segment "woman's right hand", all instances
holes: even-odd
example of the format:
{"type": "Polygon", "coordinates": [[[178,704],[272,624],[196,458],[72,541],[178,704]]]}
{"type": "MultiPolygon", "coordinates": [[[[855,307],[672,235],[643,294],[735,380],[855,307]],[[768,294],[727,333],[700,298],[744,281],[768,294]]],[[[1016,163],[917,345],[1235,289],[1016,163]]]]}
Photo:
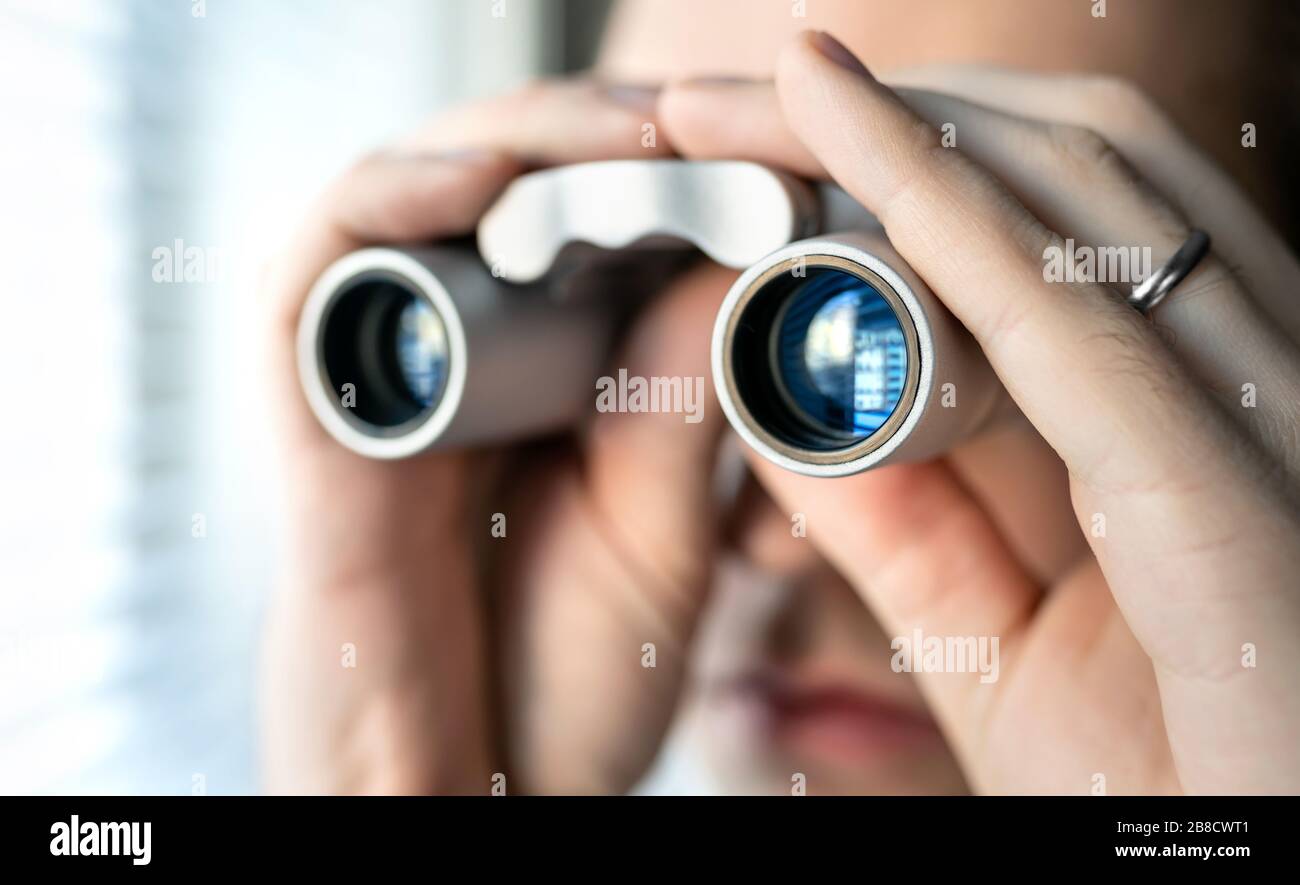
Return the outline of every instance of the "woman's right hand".
{"type": "MultiPolygon", "coordinates": [[[[632,784],[650,762],[677,701],[686,649],[708,584],[714,536],[709,481],[722,420],[715,402],[705,402],[701,424],[685,424],[680,415],[594,413],[577,440],[488,451],[439,453],[397,462],[370,461],[342,448],[317,425],[299,388],[293,355],[298,314],[312,282],[331,261],[363,245],[425,242],[469,233],[504,185],[528,165],[665,155],[644,128],[654,123],[653,94],[576,82],[546,83],[453,112],[404,141],[357,164],[329,189],[267,278],[268,309],[273,317],[270,370],[288,500],[286,570],[273,606],[264,665],[264,752],[270,788],[296,792],[489,792],[503,773],[507,791],[620,792],[632,784]],[[491,535],[493,513],[506,516],[506,537],[491,535]],[[655,667],[642,667],[646,643],[655,645],[655,667]]],[[[707,376],[708,330],[730,275],[705,266],[681,278],[642,313],[614,362],[633,375],[707,376]]]]}
{"type": "Polygon", "coordinates": [[[775,84],[689,83],[667,90],[659,106],[665,130],[686,157],[737,156],[835,180],[880,218],[894,246],[976,338],[1013,399],[1069,472],[1069,493],[1087,550],[1054,562],[1033,539],[1041,528],[1012,505],[1040,494],[1015,453],[1000,453],[1011,470],[1003,488],[969,481],[961,451],[941,461],[891,467],[829,482],[788,473],[755,458],[755,472],[782,507],[807,514],[808,537],[852,584],[892,636],[999,639],[1002,665],[994,678],[952,668],[920,675],[920,684],[974,787],[989,792],[1293,792],[1300,788],[1300,645],[1300,453],[1295,430],[1300,398],[1300,264],[1250,203],[1147,102],[1118,84],[1004,71],[967,70],[952,94],[895,91],[876,80],[847,49],[825,34],[805,34],[782,53],[775,84]],[[1071,237],[1084,246],[1145,245],[1163,260],[1190,236],[1185,210],[1215,237],[1215,250],[1148,320],[1105,283],[1048,281],[1045,254],[1071,237]],[[1129,161],[1093,129],[1113,130],[1129,161]],[[954,124],[957,150],[940,139],[940,126],[954,124]]]}

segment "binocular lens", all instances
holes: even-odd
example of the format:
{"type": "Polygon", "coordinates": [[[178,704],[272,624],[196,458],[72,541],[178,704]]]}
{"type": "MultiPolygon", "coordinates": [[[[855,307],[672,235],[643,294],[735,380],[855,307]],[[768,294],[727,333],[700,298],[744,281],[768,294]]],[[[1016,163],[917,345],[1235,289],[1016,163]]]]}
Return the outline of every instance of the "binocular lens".
{"type": "Polygon", "coordinates": [[[874,287],[850,273],[832,269],[812,270],[807,280],[792,290],[777,322],[775,346],[779,385],[804,418],[824,431],[854,441],[867,438],[885,423],[902,397],[907,371],[907,354],[903,331],[892,307],[874,287]]]}
{"type": "Polygon", "coordinates": [[[325,374],[344,409],[358,420],[378,430],[398,428],[437,406],[444,390],[449,368],[448,338],[443,321],[429,300],[395,276],[359,280],[339,294],[323,320],[322,355],[325,374]]]}
{"type": "Polygon", "coordinates": [[[447,375],[447,341],[445,328],[433,307],[421,298],[409,302],[399,313],[395,345],[399,369],[407,391],[425,409],[436,405],[447,375]]]}
{"type": "Polygon", "coordinates": [[[845,269],[846,262],[803,265],[789,258],[756,284],[734,328],[729,359],[736,393],[758,427],[792,451],[828,454],[854,449],[886,426],[906,395],[909,381],[909,353],[906,334],[895,303],[864,275],[845,269]]]}

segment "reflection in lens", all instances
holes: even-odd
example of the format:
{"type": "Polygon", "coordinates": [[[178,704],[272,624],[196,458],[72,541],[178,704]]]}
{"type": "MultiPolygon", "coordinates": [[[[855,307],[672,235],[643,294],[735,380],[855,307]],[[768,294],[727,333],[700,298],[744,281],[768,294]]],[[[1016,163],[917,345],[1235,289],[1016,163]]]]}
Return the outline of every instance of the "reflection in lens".
{"type": "Polygon", "coordinates": [[[446,331],[434,308],[422,298],[415,298],[402,308],[396,328],[396,357],[402,380],[411,396],[421,407],[428,408],[434,405],[439,397],[447,374],[448,360],[446,331]]]}
{"type": "Polygon", "coordinates": [[[821,429],[846,437],[847,443],[867,438],[882,426],[891,415],[902,396],[907,373],[907,354],[903,330],[893,308],[875,288],[856,276],[840,270],[820,269],[810,271],[808,279],[792,292],[776,333],[776,359],[783,388],[804,419],[821,429]]]}

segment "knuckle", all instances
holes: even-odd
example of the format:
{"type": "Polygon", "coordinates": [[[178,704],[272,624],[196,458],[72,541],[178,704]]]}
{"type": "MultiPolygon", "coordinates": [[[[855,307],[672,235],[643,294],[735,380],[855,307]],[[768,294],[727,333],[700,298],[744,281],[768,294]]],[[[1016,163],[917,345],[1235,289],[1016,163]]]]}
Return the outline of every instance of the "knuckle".
{"type": "MultiPolygon", "coordinates": [[[[881,198],[878,215],[883,220],[894,214],[898,206],[928,199],[928,191],[945,188],[966,180],[959,155],[942,145],[938,130],[921,120],[917,120],[914,124],[900,132],[887,163],[894,170],[887,192],[881,198]]],[[[871,146],[864,144],[863,151],[870,156],[871,146]]]]}
{"type": "Polygon", "coordinates": [[[1063,161],[1072,166],[1080,166],[1091,169],[1099,167],[1110,167],[1122,162],[1117,152],[1107,139],[1095,130],[1087,127],[1062,124],[1048,124],[1046,128],[1046,137],[1050,147],[1063,161]]]}
{"type": "Polygon", "coordinates": [[[1098,124],[1104,123],[1110,130],[1131,133],[1158,133],[1167,130],[1171,124],[1156,100],[1130,80],[1112,75],[1082,77],[1077,91],[1085,118],[1098,124]]]}
{"type": "Polygon", "coordinates": [[[1047,124],[1046,132],[1047,149],[1066,174],[1078,181],[1089,182],[1111,187],[1145,187],[1140,176],[1129,162],[1107,137],[1092,128],[1063,124],[1047,124]]]}
{"type": "MultiPolygon", "coordinates": [[[[1249,293],[1255,288],[1252,282],[1246,278],[1244,269],[1230,264],[1211,254],[1197,267],[1161,305],[1157,319],[1157,326],[1164,326],[1160,322],[1188,314],[1190,310],[1203,309],[1206,301],[1239,302],[1250,299],[1249,293]]],[[[1187,235],[1184,227],[1183,236],[1187,235]]]]}
{"type": "Polygon", "coordinates": [[[1002,347],[1003,342],[1010,340],[1019,329],[1024,326],[1032,311],[1032,302],[1025,300],[1014,300],[992,311],[990,318],[976,332],[984,351],[994,352],[1002,347]]]}
{"type": "Polygon", "coordinates": [[[1138,116],[1157,113],[1157,106],[1153,99],[1133,82],[1125,78],[1111,75],[1099,75],[1086,77],[1081,88],[1090,105],[1104,111],[1130,116],[1138,116]]]}

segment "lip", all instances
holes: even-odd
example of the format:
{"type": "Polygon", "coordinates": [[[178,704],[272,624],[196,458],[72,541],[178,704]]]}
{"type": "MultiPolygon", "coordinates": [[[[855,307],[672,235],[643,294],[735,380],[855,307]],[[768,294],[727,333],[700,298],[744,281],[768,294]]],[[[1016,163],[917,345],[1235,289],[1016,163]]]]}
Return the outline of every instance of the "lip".
{"type": "Polygon", "coordinates": [[[942,746],[942,737],[935,722],[926,712],[843,682],[801,680],[768,673],[745,676],[724,686],[726,698],[749,712],[749,727],[766,742],[776,747],[840,761],[858,763],[942,746]]]}

